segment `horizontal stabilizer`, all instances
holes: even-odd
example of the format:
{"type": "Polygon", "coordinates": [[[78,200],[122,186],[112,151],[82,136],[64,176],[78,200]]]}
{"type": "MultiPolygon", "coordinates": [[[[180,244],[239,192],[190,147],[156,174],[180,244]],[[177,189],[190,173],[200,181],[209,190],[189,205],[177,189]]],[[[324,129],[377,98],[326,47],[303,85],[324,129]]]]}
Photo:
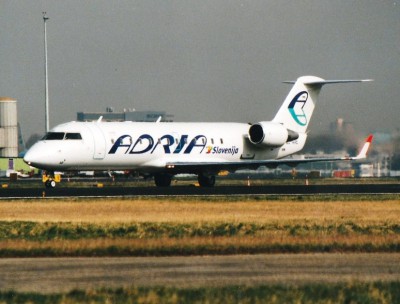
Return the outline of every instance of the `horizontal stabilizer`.
{"type": "MultiPolygon", "coordinates": [[[[319,80],[311,79],[308,81],[303,81],[303,84],[308,85],[319,85],[330,84],[347,83],[351,83],[370,82],[374,80],[372,79],[362,79],[358,80],[356,79],[338,80],[319,80]]],[[[297,81],[285,81],[282,83],[293,84],[297,81]]]]}

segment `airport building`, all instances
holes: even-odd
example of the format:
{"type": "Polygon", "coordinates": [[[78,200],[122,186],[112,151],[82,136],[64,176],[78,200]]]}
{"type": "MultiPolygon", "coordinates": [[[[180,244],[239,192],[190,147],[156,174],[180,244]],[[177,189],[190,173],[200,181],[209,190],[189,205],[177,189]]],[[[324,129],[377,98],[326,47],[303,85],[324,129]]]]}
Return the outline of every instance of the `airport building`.
{"type": "Polygon", "coordinates": [[[18,157],[18,132],[17,109],[17,100],[7,97],[0,97],[0,157],[18,157]]]}
{"type": "Polygon", "coordinates": [[[103,121],[126,121],[149,122],[156,122],[161,116],[161,121],[166,122],[173,122],[173,115],[168,114],[164,111],[137,111],[134,109],[125,109],[121,112],[115,112],[113,107],[107,107],[106,112],[99,112],[95,113],[85,112],[77,112],[77,121],[93,121],[98,120],[101,116],[103,121]]]}

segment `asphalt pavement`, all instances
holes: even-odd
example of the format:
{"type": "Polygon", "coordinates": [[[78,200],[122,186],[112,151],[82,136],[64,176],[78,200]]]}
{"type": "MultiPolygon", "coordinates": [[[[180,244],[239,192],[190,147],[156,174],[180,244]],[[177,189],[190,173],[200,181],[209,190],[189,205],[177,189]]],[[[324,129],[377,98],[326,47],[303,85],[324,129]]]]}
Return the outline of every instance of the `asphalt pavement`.
{"type": "Polygon", "coordinates": [[[55,188],[36,187],[24,188],[14,188],[12,187],[0,189],[0,197],[5,198],[29,198],[52,197],[112,197],[135,196],[192,196],[215,195],[300,195],[327,194],[387,194],[400,193],[400,184],[345,184],[333,185],[329,185],[278,185],[256,186],[217,186],[209,188],[205,187],[185,186],[157,187],[131,187],[121,186],[89,187],[63,187],[59,185],[55,188]]]}

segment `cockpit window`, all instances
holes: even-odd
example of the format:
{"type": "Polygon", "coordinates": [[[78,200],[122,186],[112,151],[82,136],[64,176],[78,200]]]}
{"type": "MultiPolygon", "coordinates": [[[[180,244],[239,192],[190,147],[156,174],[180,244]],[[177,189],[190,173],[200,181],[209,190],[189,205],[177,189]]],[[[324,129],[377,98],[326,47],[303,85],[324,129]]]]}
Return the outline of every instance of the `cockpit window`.
{"type": "Polygon", "coordinates": [[[44,140],[63,140],[64,138],[64,134],[66,133],[60,132],[49,132],[41,139],[44,140]]]}
{"type": "Polygon", "coordinates": [[[82,138],[80,133],[73,133],[55,132],[49,132],[41,139],[44,140],[81,140],[82,138]]]}
{"type": "Polygon", "coordinates": [[[78,140],[82,139],[81,134],[79,133],[66,133],[65,138],[67,140],[78,140]]]}

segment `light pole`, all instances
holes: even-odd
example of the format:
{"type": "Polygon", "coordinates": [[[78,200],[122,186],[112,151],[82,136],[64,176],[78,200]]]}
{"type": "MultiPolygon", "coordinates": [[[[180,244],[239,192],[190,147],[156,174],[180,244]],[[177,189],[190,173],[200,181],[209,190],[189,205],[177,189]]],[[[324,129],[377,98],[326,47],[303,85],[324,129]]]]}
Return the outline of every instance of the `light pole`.
{"type": "Polygon", "coordinates": [[[44,42],[45,62],[45,128],[46,134],[49,130],[49,111],[48,82],[48,76],[47,57],[47,38],[46,23],[49,19],[47,16],[46,12],[43,12],[44,28],[44,42]]]}

